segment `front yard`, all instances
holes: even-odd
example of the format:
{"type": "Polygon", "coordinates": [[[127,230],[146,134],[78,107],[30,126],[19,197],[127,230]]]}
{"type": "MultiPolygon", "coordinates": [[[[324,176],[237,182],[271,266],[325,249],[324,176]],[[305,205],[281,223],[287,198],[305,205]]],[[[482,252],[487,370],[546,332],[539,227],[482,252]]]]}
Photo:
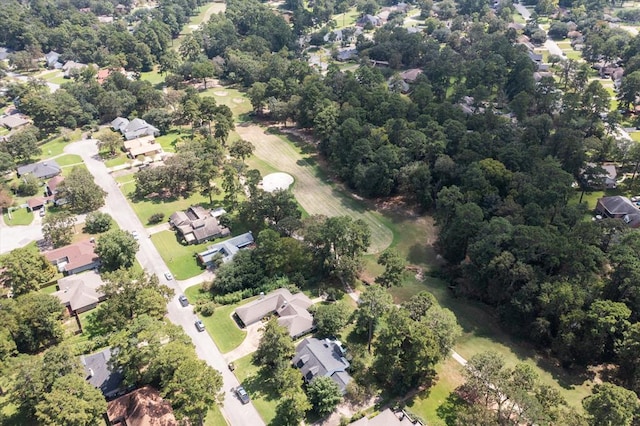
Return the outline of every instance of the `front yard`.
{"type": "Polygon", "coordinates": [[[266,424],[270,424],[275,417],[277,404],[279,399],[277,393],[268,383],[268,378],[260,374],[259,367],[252,363],[252,353],[234,362],[236,368],[234,372],[240,383],[246,390],[251,398],[253,404],[260,415],[266,424]]]}
{"type": "Polygon", "coordinates": [[[200,316],[205,326],[221,353],[225,354],[240,346],[248,333],[244,330],[240,329],[231,316],[237,307],[250,301],[256,298],[250,298],[240,303],[229,305],[221,306],[215,309],[214,314],[208,317],[200,316]]]}
{"type": "Polygon", "coordinates": [[[203,269],[196,262],[195,254],[205,250],[207,246],[213,244],[210,242],[194,245],[184,245],[177,241],[175,232],[170,231],[164,231],[151,235],[151,239],[176,280],[182,280],[193,277],[203,272],[203,269]]]}
{"type": "Polygon", "coordinates": [[[4,223],[9,226],[13,226],[28,225],[33,221],[34,217],[32,212],[28,211],[28,209],[23,207],[17,209],[10,212],[12,213],[5,212],[3,215],[4,223]]]}

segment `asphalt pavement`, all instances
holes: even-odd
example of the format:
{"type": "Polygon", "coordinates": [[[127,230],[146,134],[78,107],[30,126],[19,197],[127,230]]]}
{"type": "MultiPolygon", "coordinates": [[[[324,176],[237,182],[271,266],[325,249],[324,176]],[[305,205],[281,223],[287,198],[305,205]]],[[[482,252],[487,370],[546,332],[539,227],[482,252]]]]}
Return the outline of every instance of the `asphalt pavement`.
{"type": "MultiPolygon", "coordinates": [[[[223,415],[231,426],[261,426],[265,424],[252,403],[243,405],[231,390],[240,385],[237,379],[228,368],[224,358],[208,333],[197,331],[194,325],[196,318],[192,306],[182,307],[176,298],[182,292],[179,283],[174,280],[167,281],[163,274],[169,270],[150,238],[147,232],[104,164],[99,158],[96,140],[90,139],[72,143],[66,146],[64,152],[81,156],[88,169],[93,175],[96,183],[107,192],[105,199],[105,209],[114,219],[121,229],[128,231],[138,231],[140,248],[136,256],[143,269],[159,277],[160,282],[167,285],[175,290],[176,295],[168,304],[168,318],[175,324],[180,325],[191,338],[195,346],[197,355],[212,367],[221,372],[223,379],[224,402],[221,410],[223,415]]],[[[174,212],[166,212],[168,216],[174,212]]]]}

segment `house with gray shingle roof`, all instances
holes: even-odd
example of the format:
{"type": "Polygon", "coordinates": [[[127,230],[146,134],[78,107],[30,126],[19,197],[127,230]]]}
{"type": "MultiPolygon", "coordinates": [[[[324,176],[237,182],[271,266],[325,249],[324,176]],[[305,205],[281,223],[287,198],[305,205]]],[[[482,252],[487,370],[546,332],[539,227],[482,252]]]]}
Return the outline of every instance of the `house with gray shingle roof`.
{"type": "Polygon", "coordinates": [[[235,314],[244,326],[248,326],[274,314],[278,316],[278,323],[289,331],[289,335],[294,339],[309,333],[315,329],[313,322],[313,317],[307,310],[313,303],[307,296],[300,292],[292,295],[290,291],[284,288],[280,288],[252,302],[241,306],[236,309],[235,314]]]}
{"type": "Polygon", "coordinates": [[[38,163],[34,163],[21,166],[17,167],[17,173],[19,177],[27,174],[31,174],[40,179],[46,179],[51,178],[60,174],[62,170],[55,160],[48,160],[38,163]]]}
{"type": "Polygon", "coordinates": [[[90,271],[77,275],[73,275],[60,279],[57,284],[58,291],[52,293],[53,296],[58,297],[63,305],[65,305],[71,314],[78,314],[96,308],[98,304],[106,299],[105,294],[99,289],[104,283],[98,273],[94,271],[90,271]]]}
{"type": "Polygon", "coordinates": [[[201,264],[205,266],[212,266],[217,256],[221,256],[221,260],[225,263],[231,261],[237,252],[242,249],[252,246],[254,243],[254,239],[251,232],[248,232],[229,239],[212,245],[207,247],[207,250],[197,254],[197,257],[201,264]]]}
{"type": "Polygon", "coordinates": [[[210,211],[200,206],[190,206],[187,210],[176,212],[170,216],[169,222],[188,244],[197,244],[217,238],[224,237],[230,235],[230,230],[220,225],[217,218],[213,217],[210,211]]]}
{"type": "Polygon", "coordinates": [[[295,367],[301,370],[305,382],[310,383],[317,377],[329,377],[335,381],[343,394],[346,392],[346,387],[351,380],[351,377],[347,371],[350,366],[349,362],[345,357],[344,349],[339,341],[332,339],[326,339],[322,340],[315,338],[306,338],[297,346],[295,355],[292,362],[295,367]]]}
{"type": "Polygon", "coordinates": [[[159,136],[160,130],[148,123],[144,120],[139,118],[135,118],[131,121],[122,117],[118,117],[111,122],[111,126],[113,129],[122,133],[126,140],[135,139],[144,136],[159,136]]]}
{"type": "Polygon", "coordinates": [[[632,228],[636,228],[640,227],[640,209],[626,197],[620,196],[610,196],[597,199],[596,212],[608,218],[617,218],[622,219],[625,224],[632,228]]]}
{"type": "Polygon", "coordinates": [[[102,351],[93,354],[80,356],[80,359],[85,371],[85,377],[88,382],[95,387],[101,390],[106,399],[112,399],[124,390],[122,386],[123,376],[121,372],[113,369],[109,362],[113,353],[111,348],[107,348],[102,351]]]}

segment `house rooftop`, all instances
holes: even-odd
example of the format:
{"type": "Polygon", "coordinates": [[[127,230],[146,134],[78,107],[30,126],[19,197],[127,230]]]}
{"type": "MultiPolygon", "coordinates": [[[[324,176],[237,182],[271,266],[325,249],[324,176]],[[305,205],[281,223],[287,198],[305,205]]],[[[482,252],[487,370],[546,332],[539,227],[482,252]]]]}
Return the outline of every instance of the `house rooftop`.
{"type": "Polygon", "coordinates": [[[174,416],[172,407],[169,401],[163,399],[155,388],[148,385],[143,387],[109,402],[107,410],[107,416],[111,424],[121,423],[130,426],[176,426],[179,424],[174,416]]]}
{"type": "Polygon", "coordinates": [[[58,288],[60,289],[52,294],[60,299],[61,303],[70,307],[72,311],[82,310],[101,301],[104,297],[104,293],[98,290],[104,283],[98,273],[94,271],[90,271],[77,275],[72,275],[58,280],[58,288]]]}
{"type": "Polygon", "coordinates": [[[44,253],[44,256],[55,265],[57,265],[59,271],[70,271],[98,261],[99,259],[95,251],[95,244],[90,240],[86,240],[52,250],[44,253]]]}
{"type": "Polygon", "coordinates": [[[17,172],[20,177],[27,174],[32,174],[38,178],[47,178],[55,176],[61,173],[61,169],[55,160],[48,160],[43,162],[24,165],[17,168],[17,172]]]}
{"type": "Polygon", "coordinates": [[[80,357],[82,363],[85,370],[86,378],[90,384],[102,391],[106,398],[111,398],[117,394],[121,389],[123,378],[122,374],[118,371],[113,371],[109,363],[112,353],[112,348],[107,348],[99,352],[88,355],[84,355],[80,357]]]}
{"type": "Polygon", "coordinates": [[[20,114],[11,114],[0,118],[0,124],[10,129],[15,129],[21,127],[30,123],[27,117],[20,114]]]}
{"type": "Polygon", "coordinates": [[[420,421],[411,419],[408,414],[403,411],[394,412],[388,408],[371,418],[364,417],[350,424],[353,426],[423,426],[420,421]]]}
{"type": "Polygon", "coordinates": [[[254,243],[254,239],[251,232],[248,232],[229,239],[212,245],[207,247],[207,250],[198,254],[200,260],[204,265],[211,263],[217,254],[221,254],[223,262],[227,262],[231,260],[239,250],[248,247],[254,243]]]}
{"type": "Polygon", "coordinates": [[[162,148],[156,141],[154,135],[149,135],[125,141],[124,143],[124,147],[129,153],[132,158],[135,158],[140,155],[154,154],[162,152],[162,148]]]}
{"type": "Polygon", "coordinates": [[[253,324],[274,313],[278,315],[278,323],[282,326],[286,327],[292,337],[300,336],[314,329],[312,316],[307,309],[313,303],[307,296],[300,292],[292,295],[290,291],[284,288],[276,290],[261,298],[237,308],[235,313],[245,326],[253,324]]]}
{"type": "Polygon", "coordinates": [[[338,340],[326,339],[321,340],[313,337],[305,339],[299,343],[296,349],[296,354],[293,359],[293,365],[300,369],[306,381],[310,382],[317,377],[329,377],[337,383],[343,393],[346,391],[346,386],[352,380],[347,370],[350,366],[350,362],[346,360],[342,346],[338,340]]]}

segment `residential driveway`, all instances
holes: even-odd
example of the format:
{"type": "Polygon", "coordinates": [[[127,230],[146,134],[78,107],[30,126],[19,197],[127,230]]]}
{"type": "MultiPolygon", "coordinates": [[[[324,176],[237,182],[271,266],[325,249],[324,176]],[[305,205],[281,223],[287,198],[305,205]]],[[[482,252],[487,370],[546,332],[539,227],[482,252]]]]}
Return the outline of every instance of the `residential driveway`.
{"type": "Polygon", "coordinates": [[[263,325],[262,321],[246,327],[247,335],[240,346],[224,355],[226,361],[231,362],[235,361],[243,357],[256,351],[257,349],[262,335],[263,325]]]}
{"type": "MultiPolygon", "coordinates": [[[[176,295],[168,304],[168,318],[174,323],[183,327],[194,343],[197,355],[211,366],[221,372],[224,381],[223,388],[225,397],[222,412],[227,421],[233,426],[260,426],[265,424],[259,415],[252,403],[244,405],[233,394],[232,389],[240,385],[233,373],[228,370],[226,361],[207,332],[198,332],[193,324],[196,318],[191,306],[182,307],[176,298],[183,290],[176,280],[167,281],[164,277],[164,273],[169,270],[150,238],[143,237],[139,241],[140,249],[135,257],[147,272],[157,275],[161,283],[166,284],[175,290],[176,295]]],[[[65,148],[65,152],[81,156],[88,169],[94,176],[96,183],[108,193],[105,199],[106,209],[122,229],[128,231],[137,230],[140,236],[146,236],[147,232],[104,165],[98,158],[98,151],[95,140],[90,139],[69,144],[65,148]]]]}

